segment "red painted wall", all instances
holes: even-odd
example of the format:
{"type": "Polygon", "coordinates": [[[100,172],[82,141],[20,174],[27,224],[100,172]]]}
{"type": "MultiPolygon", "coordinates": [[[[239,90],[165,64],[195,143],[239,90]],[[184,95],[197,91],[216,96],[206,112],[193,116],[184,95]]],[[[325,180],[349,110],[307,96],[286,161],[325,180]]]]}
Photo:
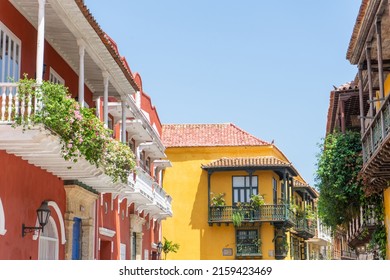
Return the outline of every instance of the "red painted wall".
{"type": "MultiPolygon", "coordinates": [[[[24,222],[26,226],[34,226],[37,218],[36,214],[36,210],[44,200],[48,200],[56,202],[64,216],[66,196],[62,180],[44,170],[29,164],[28,162],[16,156],[8,154],[4,151],[0,149],[0,195],[3,205],[7,232],[4,236],[0,236],[0,259],[22,260],[29,259],[37,259],[38,253],[38,240],[32,240],[32,232],[22,239],[22,225],[24,222]]],[[[65,259],[65,245],[62,245],[59,239],[59,259],[65,259]]],[[[61,236],[61,228],[56,215],[52,210],[57,227],[59,236],[61,236]]]]}
{"type": "MultiPolygon", "coordinates": [[[[126,245],[126,259],[130,259],[129,248],[130,250],[130,219],[126,213],[127,209],[127,200],[125,199],[118,204],[118,198],[113,199],[111,194],[108,193],[100,196],[98,203],[99,207],[98,212],[99,213],[98,220],[98,227],[102,227],[116,232],[114,236],[110,237],[100,234],[99,235],[99,239],[102,241],[107,241],[114,242],[113,246],[113,250],[110,254],[110,259],[116,260],[120,258],[120,244],[122,243],[126,245]],[[106,202],[107,204],[107,213],[106,210],[106,202]],[[122,217],[122,210],[124,215],[122,217]]],[[[97,252],[98,259],[106,259],[108,254],[106,248],[101,248],[101,251],[97,252]]],[[[97,244],[97,248],[100,246],[97,244]]]]}

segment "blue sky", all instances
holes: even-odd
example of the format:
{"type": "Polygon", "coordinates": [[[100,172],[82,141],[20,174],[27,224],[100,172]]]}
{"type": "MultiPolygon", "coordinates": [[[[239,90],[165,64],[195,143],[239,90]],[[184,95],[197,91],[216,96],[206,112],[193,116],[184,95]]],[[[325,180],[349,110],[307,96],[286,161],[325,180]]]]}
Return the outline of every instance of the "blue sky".
{"type": "Polygon", "coordinates": [[[346,53],[361,1],[355,0],[334,0],[324,1],[302,0],[293,1],[289,0],[272,1],[250,0],[235,1],[229,0],[200,0],[194,1],[172,0],[159,1],[145,0],[140,1],[116,0],[107,1],[85,0],[86,4],[104,31],[116,41],[121,55],[125,56],[133,73],[138,71],[142,77],[144,91],[151,96],[162,123],[233,123],[257,137],[267,141],[274,141],[276,146],[281,149],[307,182],[314,186],[318,146],[325,134],[329,95],[334,85],[338,86],[354,79],[357,69],[346,60],[346,53]]]}

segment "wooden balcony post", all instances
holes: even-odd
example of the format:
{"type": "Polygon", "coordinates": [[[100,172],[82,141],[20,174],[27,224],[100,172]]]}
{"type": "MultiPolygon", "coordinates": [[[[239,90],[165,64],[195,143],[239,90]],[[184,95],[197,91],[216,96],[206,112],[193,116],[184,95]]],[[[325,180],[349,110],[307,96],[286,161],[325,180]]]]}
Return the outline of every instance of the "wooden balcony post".
{"type": "Polygon", "coordinates": [[[377,40],[377,47],[378,65],[378,69],[379,85],[380,91],[381,105],[383,104],[384,100],[384,79],[383,64],[382,49],[382,45],[381,26],[381,20],[378,16],[375,23],[377,40]]]}
{"type": "Polygon", "coordinates": [[[367,67],[367,71],[369,90],[369,117],[373,118],[372,117],[374,116],[373,109],[374,104],[373,99],[374,99],[373,94],[372,76],[371,57],[371,47],[370,43],[367,43],[365,51],[366,57],[367,67]]]}
{"type": "MultiPolygon", "coordinates": [[[[363,77],[362,73],[363,69],[363,65],[361,64],[359,64],[358,69],[359,90],[359,103],[360,115],[361,133],[362,137],[365,131],[364,122],[365,118],[364,111],[363,92],[363,77]]],[[[364,155],[364,150],[363,153],[364,155]]],[[[364,149],[364,146],[363,147],[364,149]]]]}

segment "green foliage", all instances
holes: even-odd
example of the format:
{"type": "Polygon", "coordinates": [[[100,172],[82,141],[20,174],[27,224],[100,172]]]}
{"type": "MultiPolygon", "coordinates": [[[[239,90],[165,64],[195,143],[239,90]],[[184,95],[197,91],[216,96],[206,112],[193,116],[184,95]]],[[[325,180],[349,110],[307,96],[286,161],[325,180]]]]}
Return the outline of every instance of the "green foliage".
{"type": "Polygon", "coordinates": [[[261,194],[256,195],[252,194],[250,198],[250,204],[251,208],[256,209],[257,209],[261,206],[265,204],[265,202],[264,195],[259,195],[261,194]]]}
{"type": "Polygon", "coordinates": [[[216,195],[215,195],[212,193],[210,194],[214,196],[211,199],[211,206],[225,206],[226,204],[224,197],[225,197],[225,193],[220,193],[216,195]]]}
{"type": "Polygon", "coordinates": [[[318,212],[324,224],[333,228],[348,222],[358,209],[363,196],[362,181],[358,176],[362,166],[360,134],[355,132],[347,132],[344,134],[336,132],[325,137],[324,143],[320,145],[321,151],[317,156],[316,186],[320,192],[318,204],[318,212]]]}
{"type": "Polygon", "coordinates": [[[366,215],[369,217],[364,217],[367,219],[375,216],[376,222],[376,228],[372,234],[371,239],[368,245],[368,250],[377,252],[379,257],[382,259],[386,259],[386,249],[387,241],[386,228],[383,223],[384,219],[384,211],[383,196],[377,193],[370,196],[371,197],[366,197],[364,201],[365,205],[370,207],[371,211],[366,211],[366,215]]]}
{"type": "Polygon", "coordinates": [[[311,220],[311,221],[316,220],[317,216],[316,213],[310,204],[308,206],[307,204],[304,215],[306,219],[311,220]]]}
{"type": "Polygon", "coordinates": [[[237,209],[233,211],[232,216],[232,221],[234,226],[239,227],[242,225],[242,221],[244,220],[244,214],[241,209],[237,209]]]}
{"type": "Polygon", "coordinates": [[[386,259],[386,247],[387,243],[386,232],[386,228],[383,223],[382,225],[378,225],[372,235],[372,237],[370,241],[368,246],[368,250],[375,251],[379,252],[379,257],[382,259],[386,259]]]}
{"type": "Polygon", "coordinates": [[[166,260],[168,253],[172,252],[176,254],[180,247],[180,245],[176,243],[174,243],[171,241],[167,240],[164,236],[164,241],[163,245],[162,250],[164,253],[164,259],[166,260]]]}
{"type": "Polygon", "coordinates": [[[23,100],[37,100],[33,105],[37,106],[37,110],[32,112],[31,117],[27,118],[26,116],[14,111],[15,119],[15,126],[21,126],[25,129],[37,124],[42,124],[60,137],[62,155],[65,160],[77,162],[81,155],[92,164],[98,167],[102,167],[105,173],[111,177],[114,183],[120,181],[126,184],[130,173],[134,168],[135,164],[134,155],[129,147],[111,138],[112,131],[106,129],[101,121],[96,117],[93,109],[81,108],[77,102],[72,98],[67,89],[62,85],[45,82],[39,87],[34,86],[37,81],[25,78],[19,82],[19,102],[21,105],[23,100]]]}

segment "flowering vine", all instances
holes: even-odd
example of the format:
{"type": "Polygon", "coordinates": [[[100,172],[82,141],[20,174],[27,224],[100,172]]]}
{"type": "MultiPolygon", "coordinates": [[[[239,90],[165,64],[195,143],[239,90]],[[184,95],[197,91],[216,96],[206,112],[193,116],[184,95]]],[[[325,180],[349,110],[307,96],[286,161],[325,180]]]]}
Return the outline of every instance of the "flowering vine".
{"type": "Polygon", "coordinates": [[[80,156],[82,156],[97,167],[102,167],[105,173],[111,177],[114,183],[120,181],[126,184],[130,173],[135,167],[135,163],[134,154],[128,146],[117,141],[111,138],[112,131],[104,127],[103,123],[95,116],[94,109],[82,108],[70,95],[67,88],[59,84],[54,84],[46,81],[38,88],[35,80],[25,78],[19,82],[19,105],[23,100],[32,99],[32,107],[36,108],[29,117],[21,114],[14,109],[15,122],[14,126],[22,126],[29,129],[32,125],[41,123],[60,137],[62,155],[65,160],[77,162],[80,156]]]}

